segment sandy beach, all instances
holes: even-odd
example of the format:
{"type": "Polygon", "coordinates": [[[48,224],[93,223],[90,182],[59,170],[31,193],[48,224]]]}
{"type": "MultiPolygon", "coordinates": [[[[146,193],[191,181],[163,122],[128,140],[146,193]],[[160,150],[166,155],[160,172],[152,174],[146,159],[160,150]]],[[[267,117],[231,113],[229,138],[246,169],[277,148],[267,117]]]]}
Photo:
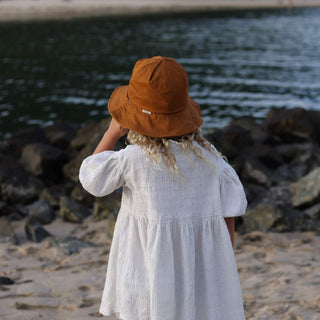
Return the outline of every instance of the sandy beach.
{"type": "MultiPolygon", "coordinates": [[[[55,246],[50,237],[39,243],[34,243],[26,239],[24,229],[24,220],[11,222],[16,232],[21,244],[1,243],[0,248],[0,260],[2,275],[11,278],[16,283],[9,285],[0,285],[0,320],[63,319],[90,319],[102,316],[98,312],[104,282],[111,239],[108,230],[107,220],[93,222],[90,217],[79,224],[64,222],[59,217],[45,228],[59,239],[71,234],[78,239],[95,243],[95,247],[82,248],[78,253],[67,254],[63,247],[55,246]]],[[[319,257],[320,243],[320,236],[313,232],[264,233],[256,231],[243,235],[236,233],[234,251],[236,256],[247,320],[314,320],[319,319],[320,309],[320,261],[319,257]]],[[[113,317],[104,318],[109,320],[113,317]]]]}
{"type": "Polygon", "coordinates": [[[121,0],[93,0],[89,1],[81,0],[48,0],[44,1],[36,0],[0,0],[0,21],[25,21],[55,19],[67,19],[83,17],[108,16],[130,15],[153,14],[159,14],[197,12],[205,12],[217,10],[277,8],[301,7],[320,6],[319,0],[255,0],[210,0],[202,1],[180,0],[165,0],[153,1],[139,0],[135,1],[121,0]]]}

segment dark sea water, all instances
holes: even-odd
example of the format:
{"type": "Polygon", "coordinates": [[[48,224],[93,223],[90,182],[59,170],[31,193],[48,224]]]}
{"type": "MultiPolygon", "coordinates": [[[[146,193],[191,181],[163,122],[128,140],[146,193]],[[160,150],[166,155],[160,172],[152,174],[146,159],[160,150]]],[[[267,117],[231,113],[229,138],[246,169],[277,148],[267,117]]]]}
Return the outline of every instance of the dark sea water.
{"type": "Polygon", "coordinates": [[[223,12],[193,16],[150,17],[81,19],[72,21],[0,24],[0,138],[8,138],[13,133],[28,127],[49,125],[58,119],[79,123],[89,119],[99,120],[107,116],[107,101],[114,88],[128,83],[133,66],[137,59],[156,55],[171,56],[184,66],[189,76],[189,94],[201,105],[204,121],[203,130],[225,126],[234,117],[249,115],[259,120],[263,119],[271,107],[319,109],[320,105],[320,8],[307,9],[223,12]]]}

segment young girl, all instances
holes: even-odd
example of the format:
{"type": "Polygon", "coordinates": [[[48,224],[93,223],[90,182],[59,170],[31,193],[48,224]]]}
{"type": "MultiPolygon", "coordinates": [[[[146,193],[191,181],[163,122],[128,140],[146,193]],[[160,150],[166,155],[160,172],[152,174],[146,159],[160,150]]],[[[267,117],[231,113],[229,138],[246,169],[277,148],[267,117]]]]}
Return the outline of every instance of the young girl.
{"type": "Polygon", "coordinates": [[[157,56],[152,58],[138,60],[133,70],[129,85],[118,87],[111,95],[108,105],[112,120],[107,131],[93,153],[82,162],[79,173],[79,179],[84,189],[97,197],[108,195],[118,188],[123,187],[121,206],[116,222],[108,261],[106,278],[99,312],[105,316],[116,315],[118,319],[131,320],[245,320],[241,290],[233,248],[234,236],[234,224],[233,217],[245,214],[247,201],[244,189],[234,169],[214,146],[202,137],[200,126],[203,122],[199,105],[188,96],[188,77],[183,67],[171,58],[157,56]],[[127,133],[130,144],[119,151],[112,151],[117,140],[127,133]]]}

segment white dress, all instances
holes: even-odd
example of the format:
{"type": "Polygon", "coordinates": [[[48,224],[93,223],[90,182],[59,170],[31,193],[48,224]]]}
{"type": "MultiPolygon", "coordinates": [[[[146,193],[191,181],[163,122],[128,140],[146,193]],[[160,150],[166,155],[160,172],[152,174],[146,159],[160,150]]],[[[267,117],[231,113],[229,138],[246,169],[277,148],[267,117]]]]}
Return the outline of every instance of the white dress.
{"type": "Polygon", "coordinates": [[[244,189],[235,170],[222,158],[201,147],[197,142],[193,142],[194,146],[201,148],[203,154],[214,165],[215,171],[205,162],[190,152],[188,161],[179,142],[169,139],[169,150],[175,155],[178,169],[185,177],[173,176],[161,160],[158,167],[154,165],[152,160],[146,161],[145,151],[139,145],[129,145],[119,151],[105,151],[91,155],[83,160],[79,173],[79,179],[84,189],[96,197],[104,196],[123,186],[121,205],[115,226],[107,267],[106,277],[99,312],[106,316],[114,315],[124,320],[245,320],[241,290],[235,257],[226,223],[223,217],[232,217],[245,214],[247,201],[244,189]]]}

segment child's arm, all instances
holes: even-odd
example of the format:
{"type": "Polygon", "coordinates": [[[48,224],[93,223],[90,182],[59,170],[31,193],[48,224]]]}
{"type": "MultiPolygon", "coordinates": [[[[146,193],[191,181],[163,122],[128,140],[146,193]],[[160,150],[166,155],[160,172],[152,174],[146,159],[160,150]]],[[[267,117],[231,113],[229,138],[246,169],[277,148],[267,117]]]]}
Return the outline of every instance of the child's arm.
{"type": "Polygon", "coordinates": [[[227,217],[225,218],[224,218],[226,222],[230,236],[231,242],[233,247],[234,243],[234,217],[227,217]]]}
{"type": "Polygon", "coordinates": [[[103,137],[94,151],[93,154],[99,153],[103,151],[109,150],[113,150],[114,147],[119,138],[125,135],[128,131],[129,130],[123,127],[112,118],[108,129],[105,133],[103,137]]]}

